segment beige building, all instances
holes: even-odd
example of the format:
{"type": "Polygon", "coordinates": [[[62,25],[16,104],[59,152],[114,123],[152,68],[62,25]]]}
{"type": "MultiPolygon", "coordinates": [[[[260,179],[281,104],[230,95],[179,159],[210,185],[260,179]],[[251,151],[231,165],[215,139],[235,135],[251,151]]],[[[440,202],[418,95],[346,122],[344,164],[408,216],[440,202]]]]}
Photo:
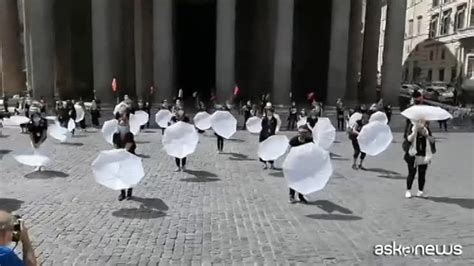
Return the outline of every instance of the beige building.
{"type": "MultiPolygon", "coordinates": [[[[410,83],[416,82],[423,83],[428,83],[440,81],[470,89],[469,80],[472,76],[474,59],[474,18],[472,18],[472,0],[407,0],[403,57],[403,82],[410,83]]],[[[382,7],[381,32],[385,30],[385,20],[386,7],[382,7]]],[[[379,57],[379,69],[383,63],[383,58],[379,57]]],[[[380,45],[379,54],[382,54],[384,47],[380,45]]]]}

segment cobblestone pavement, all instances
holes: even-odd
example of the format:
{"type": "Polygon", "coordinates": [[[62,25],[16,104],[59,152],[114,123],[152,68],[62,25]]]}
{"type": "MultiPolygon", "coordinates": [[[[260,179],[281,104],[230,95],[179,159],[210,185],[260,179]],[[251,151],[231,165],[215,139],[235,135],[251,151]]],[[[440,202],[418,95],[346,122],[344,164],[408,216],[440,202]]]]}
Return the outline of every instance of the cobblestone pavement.
{"type": "Polygon", "coordinates": [[[367,171],[351,170],[352,147],[345,134],[339,132],[336,143],[331,148],[335,172],[327,187],[319,193],[316,201],[308,205],[288,203],[288,188],[280,170],[262,170],[256,155],[258,137],[239,130],[232,140],[225,142],[225,154],[217,154],[215,138],[210,131],[202,135],[196,153],[189,157],[188,172],[174,173],[174,161],[161,150],[161,133],[157,130],[148,130],[138,136],[138,152],[143,158],[146,176],[134,191],[136,198],[130,201],[117,202],[118,192],[109,190],[95,183],[89,166],[99,151],[111,148],[97,131],[80,135],[72,139],[73,145],[58,144],[50,139],[48,144],[53,155],[54,163],[44,173],[30,173],[33,169],[15,162],[12,155],[29,147],[27,135],[20,135],[15,129],[4,129],[5,137],[0,138],[0,207],[15,211],[26,218],[39,261],[46,265],[278,265],[474,265],[474,198],[473,194],[474,158],[474,133],[438,133],[438,151],[428,171],[426,191],[430,198],[404,199],[406,167],[402,159],[401,134],[395,133],[395,143],[382,155],[366,159],[367,171]],[[390,244],[392,240],[401,245],[431,244],[463,244],[463,255],[447,257],[407,256],[378,257],[374,255],[374,244],[390,244]]]}

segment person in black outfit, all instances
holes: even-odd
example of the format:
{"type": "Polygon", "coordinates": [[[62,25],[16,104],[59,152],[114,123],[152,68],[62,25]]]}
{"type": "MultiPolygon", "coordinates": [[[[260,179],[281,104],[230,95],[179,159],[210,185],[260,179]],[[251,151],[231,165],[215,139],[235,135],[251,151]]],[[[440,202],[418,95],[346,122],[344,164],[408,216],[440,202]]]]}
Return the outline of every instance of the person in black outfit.
{"type": "Polygon", "coordinates": [[[297,127],[296,126],[298,119],[298,112],[295,101],[294,103],[293,101],[292,104],[290,108],[289,109],[288,124],[287,129],[289,130],[293,130],[297,127]]]}
{"type": "MultiPolygon", "coordinates": [[[[189,123],[190,123],[190,119],[186,116],[183,109],[178,109],[176,112],[175,116],[172,117],[171,120],[172,123],[176,123],[180,121],[182,122],[189,123]]],[[[175,172],[184,171],[186,168],[186,164],[187,158],[185,157],[181,159],[179,158],[175,158],[175,162],[177,166],[177,168],[175,171],[175,172]]]]}
{"type": "Polygon", "coordinates": [[[247,121],[252,115],[251,116],[252,106],[250,99],[242,108],[242,110],[244,114],[244,121],[243,128],[241,129],[245,130],[246,128],[246,123],[247,121]]]}
{"type": "MultiPolygon", "coordinates": [[[[218,153],[221,153],[223,151],[224,145],[224,138],[216,133],[213,134],[217,137],[217,145],[218,153]]],[[[230,110],[226,105],[222,105],[220,109],[220,111],[230,111],[230,110]]]]}
{"type": "MultiPolygon", "coordinates": [[[[259,136],[259,142],[262,142],[268,138],[273,135],[275,135],[277,124],[277,119],[273,116],[274,112],[274,111],[271,107],[270,109],[266,109],[266,114],[263,118],[261,123],[262,129],[259,136]]],[[[270,169],[274,169],[274,161],[265,161],[260,158],[259,160],[264,164],[263,170],[268,168],[268,162],[270,165],[270,169]]]]}
{"type": "MultiPolygon", "coordinates": [[[[69,118],[67,122],[66,120],[66,128],[68,127],[69,119],[72,119],[75,123],[75,121],[77,117],[76,111],[72,102],[73,101],[68,100],[66,103],[66,108],[68,115],[69,118]]],[[[73,136],[75,132],[75,129],[74,128],[71,132],[73,136]]]]}
{"type": "Polygon", "coordinates": [[[68,109],[66,108],[66,104],[59,104],[56,111],[57,112],[58,122],[59,122],[61,127],[66,128],[68,127],[68,123],[70,118],[69,115],[68,109]]]}
{"type": "MultiPolygon", "coordinates": [[[[151,106],[150,102],[147,101],[147,103],[146,101],[143,107],[143,111],[145,111],[149,116],[150,118],[151,116],[150,117],[151,113],[151,106]]],[[[150,119],[149,119],[146,125],[146,128],[150,128],[150,119]]]]}
{"type": "Polygon", "coordinates": [[[392,112],[392,108],[390,104],[388,104],[384,106],[384,110],[388,120],[387,124],[390,124],[391,120],[392,112]]]}
{"type": "MultiPolygon", "coordinates": [[[[163,110],[167,110],[172,111],[172,107],[169,105],[167,100],[165,99],[164,99],[161,104],[161,105],[160,109],[163,110]]],[[[165,128],[162,128],[162,135],[164,134],[165,128]]]]}
{"type": "Polygon", "coordinates": [[[405,152],[404,159],[407,164],[408,171],[407,182],[407,190],[405,194],[405,198],[411,198],[411,188],[416,174],[418,171],[418,190],[417,197],[424,197],[423,193],[425,182],[425,178],[428,165],[431,161],[432,156],[436,151],[435,142],[428,124],[423,121],[418,121],[411,126],[407,136],[403,144],[403,148],[405,152]]]}
{"type": "MultiPolygon", "coordinates": [[[[40,112],[39,114],[40,109],[38,107],[36,111],[31,111],[31,118],[30,116],[31,121],[28,123],[26,127],[30,137],[33,148],[35,149],[39,148],[42,143],[47,139],[47,120],[41,116],[40,112]]],[[[42,167],[40,166],[35,169],[37,171],[41,171],[42,167]]]]}
{"type": "Polygon", "coordinates": [[[338,99],[336,105],[337,124],[337,126],[339,131],[343,131],[345,130],[344,127],[345,123],[344,118],[344,108],[345,110],[343,103],[341,99],[338,99]]]}
{"type": "MultiPolygon", "coordinates": [[[[119,120],[117,131],[113,136],[113,140],[114,148],[119,149],[123,149],[135,155],[136,145],[133,134],[130,131],[129,127],[127,114],[124,114],[119,120]]],[[[118,200],[121,201],[125,199],[130,200],[132,197],[133,188],[129,188],[127,189],[122,189],[120,194],[118,200]]]]}
{"type": "Polygon", "coordinates": [[[99,127],[100,123],[99,124],[99,119],[101,115],[100,114],[100,108],[95,100],[93,100],[91,106],[90,111],[92,123],[94,126],[99,127]]]}
{"type": "Polygon", "coordinates": [[[359,144],[357,138],[362,128],[366,123],[367,122],[365,119],[361,119],[357,121],[356,121],[355,125],[352,128],[350,133],[349,134],[349,139],[351,140],[354,151],[352,168],[355,169],[360,169],[364,170],[365,169],[363,166],[363,162],[366,156],[366,153],[362,152],[361,152],[359,144]],[[358,165],[357,164],[357,160],[359,157],[360,154],[360,161],[358,165]]]}
{"type": "MultiPolygon", "coordinates": [[[[289,142],[290,147],[296,147],[304,144],[313,142],[313,138],[312,137],[311,132],[307,125],[303,125],[298,128],[298,135],[292,138],[289,142]]],[[[296,191],[291,188],[289,188],[289,202],[291,203],[295,203],[295,195],[296,191]]],[[[306,204],[307,202],[303,195],[299,193],[298,192],[298,197],[301,202],[306,204]]]]}
{"type": "Polygon", "coordinates": [[[313,109],[310,113],[310,115],[307,119],[307,125],[308,123],[311,130],[312,130],[318,121],[318,117],[316,112],[313,109]]]}

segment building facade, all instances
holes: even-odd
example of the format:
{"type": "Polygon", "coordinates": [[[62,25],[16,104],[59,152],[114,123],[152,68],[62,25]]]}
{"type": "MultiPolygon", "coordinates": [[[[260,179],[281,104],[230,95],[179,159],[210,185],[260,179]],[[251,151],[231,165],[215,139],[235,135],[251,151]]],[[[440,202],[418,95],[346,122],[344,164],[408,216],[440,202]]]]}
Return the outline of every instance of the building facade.
{"type": "MultiPolygon", "coordinates": [[[[434,82],[444,82],[453,86],[470,90],[474,83],[470,81],[472,77],[474,52],[474,24],[472,0],[407,0],[403,55],[403,74],[402,81],[406,83],[415,83],[428,84],[434,82]]],[[[385,31],[385,22],[382,18],[381,32],[385,31]]],[[[379,66],[383,64],[383,59],[379,57],[379,66]]],[[[383,51],[384,47],[381,43],[379,51],[383,51]]],[[[381,13],[387,12],[385,6],[381,13]]]]}
{"type": "Polygon", "coordinates": [[[149,98],[153,101],[172,98],[181,87],[187,97],[196,91],[205,97],[215,94],[220,102],[229,98],[235,85],[239,85],[243,97],[257,99],[264,93],[270,93],[274,104],[289,104],[291,94],[295,100],[303,100],[308,92],[316,92],[317,99],[332,104],[340,97],[352,102],[376,100],[378,90],[382,97],[396,102],[402,71],[403,41],[406,1],[391,0],[198,0],[0,0],[0,36],[2,51],[2,91],[9,95],[30,91],[35,98],[43,97],[49,100],[56,98],[92,98],[94,94],[104,102],[114,102],[118,95],[128,94],[137,98],[149,98]],[[386,6],[384,33],[380,34],[382,6],[386,6]],[[112,92],[111,82],[114,77],[118,82],[118,92],[112,92]],[[391,63],[378,67],[378,56],[391,63]],[[377,53],[380,43],[386,43],[384,50],[377,53]],[[382,72],[382,81],[377,81],[378,71],[382,72]]]}

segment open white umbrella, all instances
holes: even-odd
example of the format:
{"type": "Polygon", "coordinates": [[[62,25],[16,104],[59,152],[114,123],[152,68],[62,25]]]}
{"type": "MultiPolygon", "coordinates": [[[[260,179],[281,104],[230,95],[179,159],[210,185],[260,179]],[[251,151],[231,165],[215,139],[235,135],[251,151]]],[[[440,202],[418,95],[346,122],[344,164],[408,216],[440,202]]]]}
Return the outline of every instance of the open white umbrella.
{"type": "Polygon", "coordinates": [[[9,118],[4,118],[3,121],[3,126],[8,127],[20,126],[21,124],[25,124],[30,122],[30,119],[27,117],[23,116],[19,116],[15,115],[16,116],[12,116],[9,118]]]}
{"type": "Polygon", "coordinates": [[[130,123],[132,120],[136,120],[136,123],[142,126],[143,125],[147,124],[149,120],[149,116],[147,112],[140,110],[139,111],[135,111],[135,114],[131,114],[130,119],[130,123]]]}
{"type": "Polygon", "coordinates": [[[164,135],[162,139],[162,143],[167,154],[174,157],[179,158],[183,158],[193,153],[197,146],[199,139],[198,133],[196,131],[193,125],[180,121],[170,126],[165,130],[164,135]]]}
{"type": "Polygon", "coordinates": [[[113,136],[114,134],[117,130],[118,125],[118,121],[115,119],[110,119],[112,120],[105,121],[102,127],[101,131],[103,136],[108,143],[113,145],[113,136]]]}
{"type": "Polygon", "coordinates": [[[361,151],[367,153],[368,155],[375,156],[386,150],[389,146],[393,140],[393,136],[389,126],[385,123],[377,121],[371,122],[363,126],[357,138],[361,151]]]}
{"type": "Polygon", "coordinates": [[[246,128],[250,133],[257,134],[261,132],[262,128],[262,119],[256,116],[253,116],[248,119],[246,123],[246,128]]]}
{"type": "Polygon", "coordinates": [[[48,134],[55,139],[59,140],[61,142],[65,142],[67,139],[70,132],[65,128],[61,127],[57,121],[55,124],[48,127],[48,134]]]}
{"type": "Polygon", "coordinates": [[[139,183],[144,176],[144,172],[141,158],[122,149],[101,151],[96,159],[92,162],[92,169],[96,182],[108,188],[115,190],[127,189],[132,187],[139,183]]]}
{"type": "Polygon", "coordinates": [[[307,117],[302,117],[301,120],[300,118],[298,122],[297,120],[297,126],[299,129],[299,127],[307,124],[307,117]]]}
{"type": "Polygon", "coordinates": [[[173,115],[172,114],[169,110],[165,109],[161,109],[163,110],[158,111],[155,116],[155,121],[158,125],[159,127],[163,128],[167,128],[170,121],[173,115]]]}
{"type": "Polygon", "coordinates": [[[284,155],[288,148],[289,142],[288,138],[284,135],[273,135],[268,138],[259,144],[258,153],[259,158],[260,158],[265,161],[272,161],[276,160],[283,155],[284,155]]]}
{"type": "Polygon", "coordinates": [[[57,121],[58,120],[57,116],[46,116],[45,119],[48,120],[53,121],[57,121]]]}
{"type": "Polygon", "coordinates": [[[351,129],[352,128],[358,120],[362,119],[362,117],[363,117],[361,113],[357,112],[354,112],[356,113],[352,114],[350,118],[349,117],[348,125],[351,129]]]}
{"type": "Polygon", "coordinates": [[[372,122],[378,121],[383,123],[386,124],[388,123],[388,119],[385,113],[380,111],[377,111],[370,116],[369,123],[372,122]]]}
{"type": "Polygon", "coordinates": [[[27,154],[17,155],[13,156],[16,161],[24,165],[35,167],[45,166],[49,164],[51,162],[50,158],[43,153],[40,149],[33,149],[33,150],[32,154],[27,154]]]}
{"type": "Polygon", "coordinates": [[[123,114],[126,110],[128,107],[128,106],[125,102],[121,102],[115,106],[114,109],[113,114],[115,115],[117,113],[123,114]]]}
{"type": "Polygon", "coordinates": [[[289,187],[302,194],[306,195],[323,189],[326,185],[333,172],[333,170],[330,159],[329,152],[312,143],[308,143],[303,145],[291,148],[291,149],[283,164],[283,173],[288,183],[289,187]]]}
{"type": "Polygon", "coordinates": [[[211,126],[215,133],[222,137],[226,139],[228,139],[236,132],[237,122],[237,121],[231,113],[227,111],[215,111],[211,116],[211,126]]]}
{"type": "Polygon", "coordinates": [[[336,130],[329,119],[330,118],[324,117],[320,117],[317,122],[313,129],[312,133],[314,141],[314,143],[326,150],[328,150],[334,141],[336,136],[336,130]]]}
{"type": "Polygon", "coordinates": [[[76,117],[75,122],[79,122],[83,120],[85,117],[85,113],[83,108],[82,107],[82,106],[76,104],[75,106],[74,104],[74,106],[76,113],[76,117]]]}
{"type": "Polygon", "coordinates": [[[198,129],[202,130],[206,130],[210,128],[211,128],[211,115],[208,113],[204,111],[201,111],[196,114],[193,119],[194,124],[198,129]]]}
{"type": "Polygon", "coordinates": [[[75,121],[71,118],[70,118],[68,123],[67,126],[68,131],[72,132],[76,127],[75,121]]]}
{"type": "Polygon", "coordinates": [[[439,107],[424,105],[413,105],[402,112],[401,114],[407,118],[414,121],[420,120],[429,121],[437,121],[441,120],[452,119],[452,115],[447,111],[446,110],[439,107]]]}

